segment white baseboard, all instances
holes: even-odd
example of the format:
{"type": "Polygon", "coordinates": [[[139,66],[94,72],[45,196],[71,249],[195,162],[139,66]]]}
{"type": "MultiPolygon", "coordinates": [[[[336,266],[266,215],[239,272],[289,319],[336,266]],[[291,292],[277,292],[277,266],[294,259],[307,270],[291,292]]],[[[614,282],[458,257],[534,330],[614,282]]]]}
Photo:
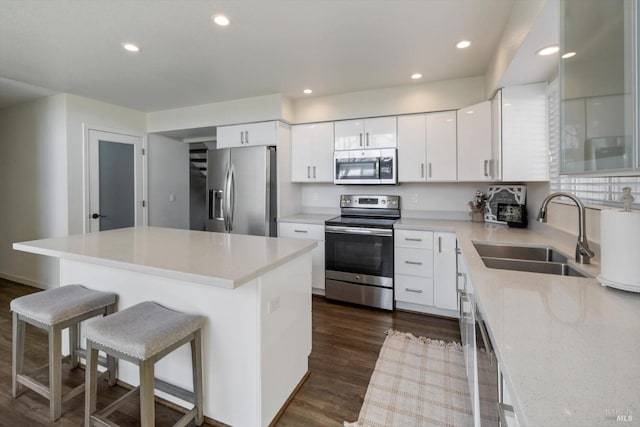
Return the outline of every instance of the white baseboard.
{"type": "Polygon", "coordinates": [[[431,306],[427,306],[418,304],[399,301],[395,301],[395,308],[401,310],[430,314],[446,317],[454,318],[458,318],[459,316],[457,311],[443,309],[431,306]]]}
{"type": "Polygon", "coordinates": [[[325,296],[325,290],[320,288],[317,288],[313,287],[312,290],[312,294],[314,295],[325,296]]]}
{"type": "Polygon", "coordinates": [[[32,280],[24,277],[16,276],[4,273],[5,272],[0,272],[0,278],[22,284],[34,287],[45,290],[50,288],[49,284],[37,281],[32,280]]]}

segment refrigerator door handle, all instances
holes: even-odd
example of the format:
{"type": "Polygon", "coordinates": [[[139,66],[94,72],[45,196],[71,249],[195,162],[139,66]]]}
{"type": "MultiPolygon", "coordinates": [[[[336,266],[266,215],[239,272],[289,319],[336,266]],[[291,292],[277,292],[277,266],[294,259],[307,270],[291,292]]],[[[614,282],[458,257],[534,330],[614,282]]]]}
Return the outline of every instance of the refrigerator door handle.
{"type": "Polygon", "coordinates": [[[225,232],[229,232],[229,216],[228,207],[230,203],[229,196],[230,192],[229,191],[229,181],[230,169],[227,168],[225,175],[223,195],[222,209],[224,224],[224,228],[225,232]]]}
{"type": "Polygon", "coordinates": [[[228,232],[232,232],[233,228],[234,215],[235,203],[235,174],[234,169],[232,164],[229,170],[229,194],[228,198],[229,202],[228,207],[228,211],[229,223],[228,232]]]}

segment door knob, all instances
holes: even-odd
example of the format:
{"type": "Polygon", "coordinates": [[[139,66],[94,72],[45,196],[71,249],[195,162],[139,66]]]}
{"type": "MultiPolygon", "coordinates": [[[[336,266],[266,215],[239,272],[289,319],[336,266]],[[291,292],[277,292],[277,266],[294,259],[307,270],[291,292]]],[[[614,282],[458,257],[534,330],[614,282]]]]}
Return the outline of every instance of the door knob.
{"type": "Polygon", "coordinates": [[[103,218],[101,217],[106,217],[105,215],[101,215],[97,213],[93,213],[91,217],[94,219],[103,218]]]}

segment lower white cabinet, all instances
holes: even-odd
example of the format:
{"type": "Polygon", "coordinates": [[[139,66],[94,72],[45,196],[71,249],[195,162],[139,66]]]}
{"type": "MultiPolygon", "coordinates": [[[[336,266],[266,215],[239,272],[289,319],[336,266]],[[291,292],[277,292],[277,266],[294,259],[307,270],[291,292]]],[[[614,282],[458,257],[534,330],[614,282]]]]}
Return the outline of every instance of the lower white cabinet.
{"type": "Polygon", "coordinates": [[[292,222],[279,222],[278,227],[278,237],[305,239],[315,240],[318,242],[318,246],[312,250],[312,292],[319,294],[324,294],[325,282],[325,248],[324,225],[292,222]]]}
{"type": "Polygon", "coordinates": [[[458,304],[456,286],[456,238],[455,233],[400,229],[395,231],[394,252],[394,277],[395,299],[397,308],[456,317],[458,304]]]}

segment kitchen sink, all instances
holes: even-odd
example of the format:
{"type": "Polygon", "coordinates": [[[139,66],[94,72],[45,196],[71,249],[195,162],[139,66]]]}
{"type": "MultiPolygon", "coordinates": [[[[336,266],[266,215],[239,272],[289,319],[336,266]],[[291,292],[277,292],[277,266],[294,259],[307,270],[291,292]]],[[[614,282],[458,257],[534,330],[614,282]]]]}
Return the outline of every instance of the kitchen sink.
{"type": "Polygon", "coordinates": [[[476,249],[481,257],[502,258],[520,260],[538,261],[559,263],[566,264],[568,258],[563,254],[550,247],[535,247],[511,245],[473,243],[476,249]]]}
{"type": "Polygon", "coordinates": [[[592,277],[587,274],[567,264],[568,257],[552,248],[545,246],[534,247],[530,246],[521,246],[509,244],[501,244],[473,243],[485,265],[490,268],[529,272],[579,277],[592,277]]]}
{"type": "Polygon", "coordinates": [[[492,268],[539,273],[540,273],[579,277],[589,277],[589,276],[574,268],[564,263],[555,262],[537,261],[498,258],[486,257],[482,257],[483,262],[487,267],[492,268]]]}

